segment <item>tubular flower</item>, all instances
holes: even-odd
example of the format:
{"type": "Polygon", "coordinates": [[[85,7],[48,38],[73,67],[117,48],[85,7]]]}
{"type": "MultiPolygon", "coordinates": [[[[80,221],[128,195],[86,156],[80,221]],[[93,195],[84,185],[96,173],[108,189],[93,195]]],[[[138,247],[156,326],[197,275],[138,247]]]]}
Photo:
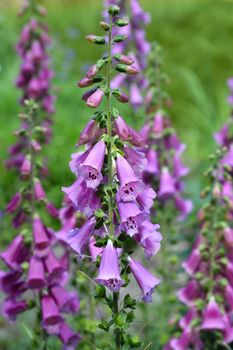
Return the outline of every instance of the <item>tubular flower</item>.
{"type": "Polygon", "coordinates": [[[96,279],[95,280],[99,283],[104,285],[114,292],[119,292],[120,289],[123,283],[124,283],[120,276],[120,272],[119,267],[117,250],[115,249],[111,240],[109,240],[102,254],[100,267],[99,269],[99,273],[96,279]]]}
{"type": "Polygon", "coordinates": [[[141,289],[143,294],[142,299],[146,302],[152,302],[152,294],[156,286],[160,283],[159,279],[155,277],[138,262],[129,257],[128,256],[129,264],[130,268],[137,281],[138,284],[141,289]]]}

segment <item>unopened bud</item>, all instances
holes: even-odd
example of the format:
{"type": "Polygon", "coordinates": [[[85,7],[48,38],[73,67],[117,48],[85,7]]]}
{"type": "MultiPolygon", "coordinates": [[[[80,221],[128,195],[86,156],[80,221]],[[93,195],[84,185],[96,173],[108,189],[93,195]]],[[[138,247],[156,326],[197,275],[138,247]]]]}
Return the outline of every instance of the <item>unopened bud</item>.
{"type": "Polygon", "coordinates": [[[21,167],[21,174],[23,179],[27,179],[31,172],[31,156],[29,155],[27,155],[24,160],[21,167]]]}
{"type": "Polygon", "coordinates": [[[92,42],[99,45],[102,45],[106,43],[106,41],[104,37],[93,35],[87,35],[86,38],[89,42],[92,42]]]}
{"type": "Polygon", "coordinates": [[[129,23],[130,22],[126,19],[118,19],[115,23],[116,25],[120,27],[124,27],[128,25],[129,23]]]}
{"type": "Polygon", "coordinates": [[[213,192],[212,193],[214,198],[219,198],[221,195],[221,191],[219,183],[215,184],[215,185],[213,189],[213,192]]]}
{"type": "Polygon", "coordinates": [[[108,10],[108,14],[113,17],[119,14],[120,10],[120,9],[116,4],[115,6],[111,6],[108,10]]]}
{"type": "Polygon", "coordinates": [[[100,105],[105,94],[104,93],[99,87],[91,96],[87,99],[86,104],[88,106],[91,108],[96,108],[100,105]]]}
{"type": "Polygon", "coordinates": [[[128,103],[129,99],[129,97],[124,93],[118,90],[114,90],[112,94],[113,94],[113,95],[119,102],[124,103],[128,103]]]}
{"type": "Polygon", "coordinates": [[[83,88],[88,87],[92,85],[93,85],[93,80],[89,79],[86,77],[85,77],[79,81],[77,85],[79,86],[77,87],[83,88]]]}
{"type": "Polygon", "coordinates": [[[42,6],[38,6],[36,10],[37,10],[37,11],[41,16],[45,16],[47,13],[46,9],[42,6]]]}
{"type": "Polygon", "coordinates": [[[107,22],[101,21],[100,24],[101,28],[105,31],[109,31],[110,27],[110,26],[107,22]]]}
{"type": "Polygon", "coordinates": [[[118,43],[125,41],[127,38],[127,36],[123,34],[122,35],[118,34],[120,35],[116,35],[113,39],[113,42],[118,43]]]}
{"type": "Polygon", "coordinates": [[[119,64],[116,66],[116,70],[119,72],[124,73],[131,75],[135,75],[138,74],[138,70],[133,66],[128,66],[123,64],[119,64]]]}
{"type": "Polygon", "coordinates": [[[121,63],[125,64],[126,65],[131,65],[135,62],[134,58],[124,55],[119,54],[115,54],[117,55],[114,55],[114,58],[121,63]]]}

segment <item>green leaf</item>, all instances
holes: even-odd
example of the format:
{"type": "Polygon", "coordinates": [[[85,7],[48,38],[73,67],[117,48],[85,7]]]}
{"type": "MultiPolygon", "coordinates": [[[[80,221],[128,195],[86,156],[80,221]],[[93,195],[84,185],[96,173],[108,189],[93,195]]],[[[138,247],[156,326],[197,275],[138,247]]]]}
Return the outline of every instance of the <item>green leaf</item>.
{"type": "Polygon", "coordinates": [[[109,326],[108,322],[107,322],[104,320],[102,320],[101,323],[98,324],[98,327],[101,329],[105,330],[106,332],[109,331],[110,326],[109,326]]]}
{"type": "Polygon", "coordinates": [[[129,294],[127,294],[124,299],[124,304],[123,302],[124,308],[133,308],[131,309],[135,308],[136,304],[136,300],[132,298],[129,294]]]}
{"type": "Polygon", "coordinates": [[[34,340],[34,336],[30,329],[28,327],[25,323],[22,323],[22,327],[23,327],[26,333],[31,340],[34,340]]]}
{"type": "Polygon", "coordinates": [[[106,291],[104,286],[102,285],[96,285],[96,290],[95,288],[96,294],[96,298],[105,298],[106,294],[106,291]]]}
{"type": "Polygon", "coordinates": [[[116,316],[114,322],[115,320],[115,324],[119,327],[121,328],[124,324],[125,322],[124,318],[120,315],[120,314],[116,316]]]}
{"type": "Polygon", "coordinates": [[[127,315],[126,320],[127,323],[132,323],[133,322],[135,318],[134,311],[130,311],[127,315]]]}
{"type": "Polygon", "coordinates": [[[95,217],[98,218],[102,218],[106,215],[105,214],[102,209],[99,209],[95,211],[95,217]]]}
{"type": "Polygon", "coordinates": [[[112,107],[111,112],[113,117],[116,119],[118,118],[120,114],[118,109],[114,107],[112,107]]]}
{"type": "Polygon", "coordinates": [[[130,337],[129,335],[128,339],[128,343],[131,347],[132,348],[136,348],[142,345],[141,344],[141,343],[138,337],[139,336],[134,336],[130,337]]]}

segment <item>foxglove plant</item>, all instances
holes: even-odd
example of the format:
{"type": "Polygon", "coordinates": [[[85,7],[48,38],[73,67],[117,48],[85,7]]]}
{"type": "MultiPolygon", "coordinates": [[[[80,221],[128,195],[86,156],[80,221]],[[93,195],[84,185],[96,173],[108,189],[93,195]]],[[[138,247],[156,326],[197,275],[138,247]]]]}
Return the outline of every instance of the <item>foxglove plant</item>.
{"type": "Polygon", "coordinates": [[[190,212],[192,208],[192,202],[183,198],[182,193],[184,189],[182,178],[188,174],[189,170],[183,163],[181,157],[186,147],[179,139],[164,108],[164,104],[169,103],[168,95],[163,91],[163,85],[167,78],[161,70],[162,62],[160,52],[160,47],[155,43],[149,57],[148,75],[149,85],[146,97],[146,112],[147,120],[140,134],[147,140],[149,147],[146,156],[148,162],[143,174],[144,181],[149,184],[153,183],[158,192],[158,201],[155,202],[163,209],[171,200],[173,202],[172,206],[176,209],[177,213],[176,217],[178,221],[182,221],[190,212]]]}
{"type": "Polygon", "coordinates": [[[79,302],[77,294],[64,289],[69,277],[66,262],[60,254],[66,254],[66,249],[58,241],[52,230],[44,224],[44,213],[46,212],[53,218],[58,218],[58,211],[47,198],[41,180],[47,172],[45,168],[41,166],[41,153],[38,148],[34,148],[34,141],[40,146],[40,151],[46,138],[42,129],[38,128],[40,121],[37,106],[33,100],[25,101],[28,112],[20,115],[21,119],[27,125],[23,131],[28,146],[25,150],[24,159],[20,170],[21,186],[6,208],[7,213],[13,216],[12,222],[13,226],[18,232],[6,250],[0,253],[0,258],[4,263],[7,269],[0,271],[0,287],[5,296],[2,307],[3,315],[10,321],[15,321],[18,315],[28,310],[34,310],[36,317],[34,331],[32,336],[33,344],[37,350],[42,341],[45,350],[47,345],[47,335],[54,334],[60,338],[65,349],[73,349],[80,339],[79,334],[72,331],[66,323],[64,314],[77,313],[79,309],[79,302]]]}
{"type": "MultiPolygon", "coordinates": [[[[41,119],[40,127],[41,127],[45,130],[46,140],[48,142],[51,136],[51,132],[50,128],[51,124],[51,116],[54,112],[54,103],[55,97],[50,94],[51,85],[50,81],[53,76],[53,72],[49,67],[50,62],[47,52],[48,46],[50,43],[50,38],[48,34],[48,29],[41,19],[46,13],[45,9],[39,5],[34,0],[26,1],[23,2],[23,7],[19,14],[20,16],[29,14],[29,19],[23,28],[18,42],[16,46],[16,51],[22,62],[19,74],[16,80],[16,85],[22,92],[20,103],[24,106],[24,101],[32,99],[37,103],[38,107],[41,111],[40,115],[41,119]]],[[[24,159],[24,149],[28,147],[26,143],[26,139],[20,129],[17,134],[18,135],[18,139],[16,143],[10,147],[9,152],[10,157],[7,162],[7,166],[19,169],[21,166],[24,159]]],[[[22,129],[27,128],[27,121],[22,121],[22,129]]],[[[34,146],[39,148],[39,146],[34,141],[34,146]]]]}
{"type": "MultiPolygon", "coordinates": [[[[105,7],[112,5],[118,5],[121,9],[121,15],[129,17],[129,26],[119,26],[113,30],[115,35],[126,35],[129,40],[120,43],[115,51],[113,47],[113,53],[117,55],[114,57],[118,60],[119,54],[123,54],[126,50],[134,52],[129,54],[134,60],[134,65],[140,72],[135,76],[126,76],[123,74],[118,75],[112,80],[111,85],[115,89],[122,87],[124,84],[129,90],[130,102],[135,110],[143,106],[144,98],[143,92],[144,92],[147,86],[148,82],[143,73],[147,65],[147,60],[150,49],[150,44],[146,39],[145,26],[150,23],[150,15],[141,8],[139,0],[104,0],[105,7]]],[[[123,59],[121,55],[121,63],[123,59]]],[[[129,58],[126,59],[128,62],[129,58]]]]}
{"type": "Polygon", "coordinates": [[[232,211],[232,199],[225,190],[227,183],[232,185],[232,168],[226,160],[225,149],[221,149],[211,156],[213,164],[206,173],[208,180],[208,185],[201,194],[201,197],[206,198],[206,202],[198,213],[198,217],[200,224],[200,232],[198,235],[189,258],[182,264],[189,277],[187,285],[178,292],[178,297],[181,302],[186,305],[186,315],[177,315],[178,322],[176,335],[170,341],[165,348],[166,350],[189,349],[230,349],[233,341],[232,304],[233,289],[232,288],[232,248],[233,246],[231,221],[232,211]]]}
{"type": "MultiPolygon", "coordinates": [[[[175,296],[175,292],[178,288],[179,254],[179,248],[177,244],[178,231],[180,235],[181,223],[192,209],[192,204],[190,200],[184,199],[182,193],[184,189],[183,177],[187,175],[189,171],[187,167],[183,165],[181,157],[185,149],[185,145],[181,143],[166,111],[166,108],[170,103],[167,93],[164,90],[164,86],[168,79],[162,71],[161,49],[157,43],[151,44],[151,51],[148,57],[148,66],[147,71],[148,87],[145,100],[145,111],[146,121],[141,133],[149,147],[145,152],[147,163],[144,167],[142,173],[142,178],[146,184],[156,189],[157,197],[153,210],[161,223],[161,228],[163,232],[167,232],[164,237],[164,242],[159,259],[160,263],[159,268],[159,272],[163,280],[163,282],[158,290],[161,300],[161,309],[159,309],[159,322],[157,322],[156,331],[153,328],[153,336],[160,339],[159,344],[165,344],[169,338],[169,331],[168,322],[177,304],[175,296]]],[[[161,349],[161,345],[157,348],[161,349]]]]}
{"type": "Polygon", "coordinates": [[[85,145],[84,151],[73,154],[70,167],[77,177],[76,181],[69,187],[63,189],[77,210],[84,212],[87,217],[86,223],[79,229],[72,230],[68,236],[67,241],[75,252],[81,257],[85,258],[87,246],[97,256],[93,259],[99,269],[95,279],[96,287],[96,298],[103,301],[111,309],[112,316],[111,320],[102,319],[99,327],[109,333],[113,327],[115,338],[115,349],[138,347],[140,343],[138,337],[129,335],[126,331],[133,319],[133,311],[136,306],[136,301],[131,293],[126,295],[120,304],[120,290],[128,285],[130,270],[142,292],[142,299],[146,302],[152,301],[152,293],[160,281],[131,256],[133,252],[132,243],[142,246],[147,257],[151,257],[157,253],[160,247],[161,235],[158,231],[160,225],[152,224],[149,220],[149,215],[155,196],[155,192],[141,180],[139,175],[142,165],[146,161],[143,153],[139,149],[145,147],[144,140],[137,131],[127,125],[117,109],[112,106],[113,97],[123,103],[128,99],[120,90],[111,88],[111,73],[113,69],[129,75],[137,75],[137,70],[133,64],[133,60],[120,53],[116,60],[111,50],[127,37],[112,34],[116,27],[128,26],[128,22],[118,16],[120,11],[119,6],[111,6],[108,10],[109,21],[99,23],[108,35],[108,39],[102,36],[88,35],[87,40],[93,43],[107,47],[107,55],[100,59],[89,70],[84,78],[79,81],[78,87],[92,87],[82,96],[87,106],[91,108],[96,108],[100,106],[105,97],[107,101],[106,109],[96,111],[80,135],[78,146],[85,145]],[[105,66],[106,76],[101,73],[105,66]]]}

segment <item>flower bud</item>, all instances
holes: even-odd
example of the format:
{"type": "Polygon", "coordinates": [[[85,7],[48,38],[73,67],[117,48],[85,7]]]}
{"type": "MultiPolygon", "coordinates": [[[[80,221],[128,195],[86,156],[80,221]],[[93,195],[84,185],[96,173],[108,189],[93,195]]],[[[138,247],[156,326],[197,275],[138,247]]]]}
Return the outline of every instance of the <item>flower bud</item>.
{"type": "Polygon", "coordinates": [[[124,64],[119,64],[116,66],[116,70],[119,72],[124,73],[131,75],[135,75],[138,74],[138,70],[133,66],[128,66],[124,64]]]}
{"type": "Polygon", "coordinates": [[[215,185],[213,189],[213,192],[212,193],[214,198],[220,198],[221,194],[221,189],[219,183],[215,184],[215,185]]]}
{"type": "Polygon", "coordinates": [[[101,21],[100,24],[101,28],[105,31],[109,31],[110,27],[110,26],[107,22],[101,21]]]}
{"type": "Polygon", "coordinates": [[[98,124],[95,120],[91,119],[87,124],[85,128],[82,131],[79,138],[78,144],[79,146],[87,143],[94,138],[96,134],[98,131],[98,124]]]}
{"type": "Polygon", "coordinates": [[[125,55],[120,54],[116,54],[115,56],[114,54],[114,58],[121,63],[125,64],[126,65],[131,65],[136,61],[133,58],[125,55]]]}
{"type": "Polygon", "coordinates": [[[119,27],[124,27],[128,25],[129,23],[130,22],[126,19],[119,19],[114,23],[119,27]]]}
{"type": "Polygon", "coordinates": [[[86,77],[85,77],[79,81],[77,85],[79,86],[77,87],[83,88],[88,87],[92,85],[93,85],[94,82],[92,82],[94,81],[86,77]]]}
{"type": "Polygon", "coordinates": [[[36,178],[34,180],[34,191],[35,199],[39,201],[44,200],[45,198],[45,193],[41,184],[40,180],[36,178]]]}
{"type": "Polygon", "coordinates": [[[11,213],[15,211],[19,206],[21,202],[22,198],[21,194],[18,192],[17,192],[8,204],[6,208],[6,211],[9,213],[11,213]]]}
{"type": "Polygon", "coordinates": [[[118,118],[114,120],[115,124],[116,131],[118,136],[123,140],[127,140],[129,138],[130,134],[129,128],[125,121],[124,120],[120,115],[118,118]]]}
{"type": "Polygon", "coordinates": [[[97,67],[96,63],[95,65],[92,66],[88,71],[86,75],[87,78],[90,79],[91,79],[95,77],[99,70],[97,67]]]}
{"type": "Polygon", "coordinates": [[[98,107],[101,103],[104,96],[104,92],[99,88],[88,98],[86,103],[88,107],[94,108],[98,107]]]}
{"type": "Polygon", "coordinates": [[[86,38],[89,42],[92,42],[98,45],[102,45],[106,43],[106,41],[104,37],[93,35],[87,35],[86,38]]]}
{"type": "Polygon", "coordinates": [[[82,99],[83,101],[87,101],[87,100],[98,88],[99,87],[95,87],[89,90],[83,94],[82,99]]]}
{"type": "Polygon", "coordinates": [[[93,79],[97,74],[103,67],[106,62],[105,60],[100,59],[97,63],[90,68],[86,74],[86,77],[89,79],[93,79]]]}
{"type": "Polygon", "coordinates": [[[59,215],[58,209],[50,202],[48,201],[46,201],[46,208],[51,217],[57,218],[59,215]]]}
{"type": "Polygon", "coordinates": [[[39,6],[37,7],[37,11],[41,16],[45,16],[47,13],[46,9],[42,6],[39,6]]]}
{"type": "Polygon", "coordinates": [[[230,227],[226,227],[223,231],[223,233],[224,239],[227,245],[227,246],[232,247],[233,247],[233,231],[230,227]]]}
{"type": "Polygon", "coordinates": [[[30,5],[30,2],[28,0],[24,0],[26,1],[23,1],[22,7],[18,13],[17,15],[20,17],[24,15],[24,14],[28,9],[30,5]]]}
{"type": "Polygon", "coordinates": [[[129,99],[129,97],[124,93],[118,90],[114,90],[113,93],[113,95],[119,102],[124,103],[128,103],[129,99]]]}
{"type": "Polygon", "coordinates": [[[113,39],[113,42],[118,43],[125,41],[127,38],[127,36],[123,34],[122,35],[118,34],[120,35],[116,35],[113,39]]]}
{"type": "Polygon", "coordinates": [[[39,142],[37,140],[33,139],[31,141],[31,145],[34,151],[37,152],[41,151],[41,146],[39,142]]]}
{"type": "Polygon", "coordinates": [[[28,156],[26,156],[22,164],[21,169],[21,174],[24,180],[25,179],[29,176],[29,175],[31,172],[31,158],[29,154],[28,156]]]}
{"type": "Polygon", "coordinates": [[[116,4],[115,6],[111,6],[108,10],[108,14],[113,17],[119,14],[120,10],[120,9],[116,4]]]}

